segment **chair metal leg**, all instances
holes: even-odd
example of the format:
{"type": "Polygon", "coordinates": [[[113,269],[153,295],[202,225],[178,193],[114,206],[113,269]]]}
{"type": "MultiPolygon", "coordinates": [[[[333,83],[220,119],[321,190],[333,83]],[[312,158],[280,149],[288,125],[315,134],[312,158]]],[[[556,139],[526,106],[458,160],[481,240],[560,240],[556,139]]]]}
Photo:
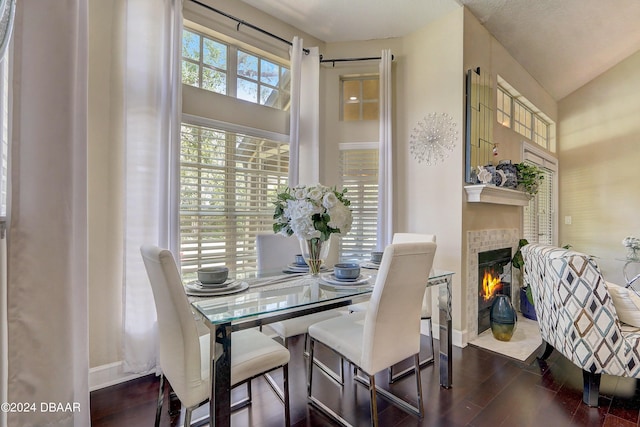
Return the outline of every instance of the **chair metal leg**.
{"type": "Polygon", "coordinates": [[[159,427],[160,422],[163,403],[164,397],[164,375],[162,374],[161,373],[160,378],[159,390],[158,394],[156,414],[155,421],[155,427],[159,427]]]}
{"type": "MultiPolygon", "coordinates": [[[[379,395],[394,404],[401,409],[410,414],[418,416],[421,418],[423,417],[422,398],[418,395],[418,406],[414,406],[410,403],[402,399],[386,390],[376,386],[376,390],[379,395]]],[[[415,380],[420,381],[420,393],[421,391],[421,384],[419,362],[419,356],[417,353],[414,357],[414,372],[418,373],[415,380]]],[[[365,378],[358,376],[353,378],[359,383],[368,387],[370,382],[365,378]]]]}
{"type": "Polygon", "coordinates": [[[288,364],[283,366],[283,378],[284,382],[283,386],[284,390],[284,400],[285,422],[285,426],[289,427],[291,422],[290,417],[290,408],[289,385],[289,379],[288,364]]]}
{"type": "Polygon", "coordinates": [[[417,394],[417,401],[419,410],[420,418],[423,418],[424,414],[424,408],[422,396],[421,372],[421,370],[419,358],[419,354],[414,355],[414,367],[416,383],[417,389],[416,388],[417,394]]]}
{"type": "Polygon", "coordinates": [[[378,427],[378,421],[377,400],[375,380],[375,375],[368,375],[369,383],[370,401],[371,423],[372,427],[378,427]]]}
{"type": "Polygon", "coordinates": [[[192,408],[186,408],[185,415],[184,423],[184,427],[189,427],[191,426],[192,408]]]}
{"type": "Polygon", "coordinates": [[[313,372],[314,353],[315,341],[312,339],[310,339],[309,358],[308,374],[307,387],[307,395],[309,399],[311,396],[311,392],[313,372]]]}
{"type": "Polygon", "coordinates": [[[342,425],[348,427],[352,425],[350,424],[327,406],[313,396],[312,395],[313,365],[314,367],[314,353],[315,341],[310,337],[309,359],[308,372],[307,391],[308,399],[309,403],[327,416],[339,422],[342,425]]]}

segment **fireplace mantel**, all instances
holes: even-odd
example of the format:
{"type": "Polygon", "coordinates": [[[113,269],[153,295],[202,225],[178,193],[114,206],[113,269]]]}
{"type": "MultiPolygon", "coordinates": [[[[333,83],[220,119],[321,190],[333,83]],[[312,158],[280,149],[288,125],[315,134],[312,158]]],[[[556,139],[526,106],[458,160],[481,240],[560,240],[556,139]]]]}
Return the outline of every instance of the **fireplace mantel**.
{"type": "Polygon", "coordinates": [[[498,204],[520,206],[527,206],[529,203],[529,198],[525,192],[496,186],[494,185],[480,184],[478,185],[469,185],[464,187],[467,194],[467,201],[470,202],[489,203],[498,204]]]}

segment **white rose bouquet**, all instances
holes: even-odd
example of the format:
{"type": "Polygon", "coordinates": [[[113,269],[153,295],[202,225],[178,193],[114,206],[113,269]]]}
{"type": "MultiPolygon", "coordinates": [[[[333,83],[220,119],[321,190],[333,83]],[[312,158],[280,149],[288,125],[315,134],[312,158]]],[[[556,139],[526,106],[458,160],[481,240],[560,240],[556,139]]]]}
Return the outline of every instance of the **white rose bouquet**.
{"type": "Polygon", "coordinates": [[[275,203],[275,208],[273,229],[275,233],[279,233],[288,236],[294,235],[299,238],[307,240],[318,239],[325,241],[329,239],[332,233],[343,235],[350,231],[352,222],[352,215],[349,209],[350,201],[344,196],[346,190],[341,191],[318,184],[308,187],[303,185],[289,188],[278,194],[275,203]]]}

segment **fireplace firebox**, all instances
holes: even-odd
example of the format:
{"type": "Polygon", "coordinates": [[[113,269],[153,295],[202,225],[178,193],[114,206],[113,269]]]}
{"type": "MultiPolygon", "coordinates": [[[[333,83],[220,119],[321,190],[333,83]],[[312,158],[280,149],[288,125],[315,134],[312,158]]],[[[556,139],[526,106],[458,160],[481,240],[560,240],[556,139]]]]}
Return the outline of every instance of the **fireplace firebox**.
{"type": "Polygon", "coordinates": [[[478,253],[478,334],[490,328],[490,309],[496,295],[500,294],[507,295],[511,300],[511,265],[512,249],[508,247],[478,253]]]}

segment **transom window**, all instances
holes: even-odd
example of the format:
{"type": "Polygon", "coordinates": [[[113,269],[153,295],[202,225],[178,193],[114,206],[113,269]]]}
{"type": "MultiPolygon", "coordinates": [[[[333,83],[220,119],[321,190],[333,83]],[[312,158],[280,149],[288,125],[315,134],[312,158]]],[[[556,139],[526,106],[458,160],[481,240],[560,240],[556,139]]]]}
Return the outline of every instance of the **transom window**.
{"type": "Polygon", "coordinates": [[[346,121],[379,120],[379,76],[358,76],[350,77],[341,77],[341,120],[346,121]]]}
{"type": "Polygon", "coordinates": [[[517,100],[514,100],[513,106],[514,118],[514,122],[513,129],[517,132],[524,136],[531,138],[532,122],[532,112],[523,104],[517,100]]]}
{"type": "Polygon", "coordinates": [[[498,86],[497,93],[497,121],[506,127],[511,127],[511,122],[512,100],[510,95],[502,88],[498,86]]]}
{"type": "Polygon", "coordinates": [[[519,93],[502,78],[498,76],[496,115],[497,122],[504,126],[512,129],[538,145],[550,151],[555,152],[555,124],[545,114],[538,110],[535,106],[519,93]]]}
{"type": "Polygon", "coordinates": [[[193,279],[198,268],[203,266],[226,265],[233,271],[236,277],[242,277],[242,273],[256,269],[255,241],[257,233],[272,229],[273,205],[276,195],[288,182],[289,143],[225,130],[220,128],[183,123],[181,132],[180,189],[180,245],[182,276],[186,279],[193,279]]]}
{"type": "Polygon", "coordinates": [[[285,110],[289,110],[290,98],[290,70],[285,66],[273,60],[255,53],[240,49],[236,46],[213,38],[186,27],[183,32],[182,67],[182,83],[258,104],[285,110]]]}

